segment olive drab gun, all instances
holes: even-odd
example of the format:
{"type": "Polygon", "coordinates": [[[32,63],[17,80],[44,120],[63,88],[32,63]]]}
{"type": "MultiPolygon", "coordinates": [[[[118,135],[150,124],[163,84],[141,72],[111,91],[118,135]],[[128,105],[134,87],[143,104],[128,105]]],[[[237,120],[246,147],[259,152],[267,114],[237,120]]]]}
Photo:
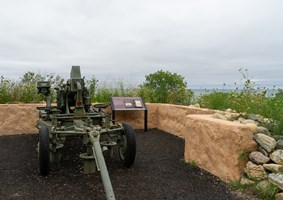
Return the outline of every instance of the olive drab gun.
{"type": "Polygon", "coordinates": [[[107,104],[99,104],[92,106],[90,96],[84,80],[81,76],[80,66],[72,66],[70,78],[65,84],[55,88],[57,95],[57,106],[52,106],[51,101],[50,82],[44,81],[37,82],[38,93],[43,94],[46,98],[46,106],[42,107],[38,107],[39,113],[39,118],[37,124],[39,131],[38,153],[39,161],[39,171],[41,175],[48,175],[50,171],[50,163],[60,162],[62,155],[62,151],[66,137],[78,137],[82,138],[82,145],[86,145],[86,152],[80,154],[84,164],[84,173],[90,174],[96,171],[100,172],[105,192],[107,199],[115,199],[114,193],[104,158],[113,156],[113,151],[117,149],[119,154],[120,159],[125,167],[130,167],[134,163],[136,151],[136,147],[135,134],[133,128],[128,123],[119,124],[112,120],[110,114],[103,112],[103,108],[107,108],[107,104]]]}

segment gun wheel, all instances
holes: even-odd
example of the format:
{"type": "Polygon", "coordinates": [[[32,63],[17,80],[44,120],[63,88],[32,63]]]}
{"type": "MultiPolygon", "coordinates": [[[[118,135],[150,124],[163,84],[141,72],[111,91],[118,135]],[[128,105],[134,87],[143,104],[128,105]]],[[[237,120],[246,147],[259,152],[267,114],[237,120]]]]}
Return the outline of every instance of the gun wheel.
{"type": "Polygon", "coordinates": [[[41,127],[39,130],[39,168],[40,174],[45,176],[49,174],[50,168],[50,157],[49,140],[49,131],[47,127],[41,127]]]}
{"type": "Polygon", "coordinates": [[[136,151],[136,146],[135,133],[131,125],[124,123],[121,125],[124,127],[124,131],[121,136],[121,140],[119,144],[119,156],[124,166],[129,168],[129,167],[133,165],[135,159],[136,151]]]}

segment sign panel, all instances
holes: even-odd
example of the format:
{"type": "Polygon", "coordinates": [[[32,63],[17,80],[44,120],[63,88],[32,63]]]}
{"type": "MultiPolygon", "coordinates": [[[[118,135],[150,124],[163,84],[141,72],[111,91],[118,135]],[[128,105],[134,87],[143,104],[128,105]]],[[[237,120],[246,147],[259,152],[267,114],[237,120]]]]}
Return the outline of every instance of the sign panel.
{"type": "Polygon", "coordinates": [[[112,110],[147,110],[146,106],[142,98],[140,97],[111,97],[111,104],[112,110]]]}
{"type": "Polygon", "coordinates": [[[110,99],[111,103],[112,115],[112,120],[115,120],[115,115],[116,111],[128,111],[126,110],[135,111],[139,111],[143,110],[144,112],[144,131],[147,131],[147,119],[148,117],[147,108],[145,104],[143,99],[140,97],[111,97],[110,99]]]}

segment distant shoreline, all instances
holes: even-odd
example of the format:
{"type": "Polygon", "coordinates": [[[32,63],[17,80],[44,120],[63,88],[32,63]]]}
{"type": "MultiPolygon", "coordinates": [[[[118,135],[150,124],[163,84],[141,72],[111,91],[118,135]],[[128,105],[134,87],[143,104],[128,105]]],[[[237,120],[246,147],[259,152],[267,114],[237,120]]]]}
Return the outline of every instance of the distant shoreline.
{"type": "MultiPolygon", "coordinates": [[[[223,92],[228,93],[236,90],[235,88],[227,89],[219,89],[215,88],[207,89],[199,89],[193,88],[195,89],[190,89],[194,94],[194,96],[199,96],[204,94],[208,94],[214,92],[223,92]]],[[[267,88],[267,91],[266,96],[272,96],[272,95],[277,93],[280,88],[273,89],[267,88]]],[[[257,90],[259,91],[262,89],[257,90]]],[[[241,89],[238,90],[241,91],[241,89]]]]}

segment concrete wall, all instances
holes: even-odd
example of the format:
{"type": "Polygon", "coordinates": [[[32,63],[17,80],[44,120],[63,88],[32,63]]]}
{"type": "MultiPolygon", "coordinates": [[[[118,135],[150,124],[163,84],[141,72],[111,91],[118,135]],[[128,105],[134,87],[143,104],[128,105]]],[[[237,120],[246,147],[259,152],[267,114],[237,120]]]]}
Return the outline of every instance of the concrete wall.
{"type": "MultiPolygon", "coordinates": [[[[185,106],[165,104],[158,104],[148,103],[148,128],[156,128],[184,138],[185,142],[184,157],[187,162],[194,162],[200,167],[219,177],[226,182],[239,180],[245,163],[239,158],[241,154],[255,149],[256,145],[253,139],[253,135],[252,131],[248,126],[212,118],[211,115],[216,111],[185,106]]],[[[7,104],[5,105],[0,105],[0,135],[37,133],[35,126],[38,116],[38,112],[35,104],[28,104],[22,105],[14,104],[7,104]]],[[[120,111],[115,113],[117,122],[128,122],[132,124],[135,129],[144,129],[144,111],[120,111]]]]}

